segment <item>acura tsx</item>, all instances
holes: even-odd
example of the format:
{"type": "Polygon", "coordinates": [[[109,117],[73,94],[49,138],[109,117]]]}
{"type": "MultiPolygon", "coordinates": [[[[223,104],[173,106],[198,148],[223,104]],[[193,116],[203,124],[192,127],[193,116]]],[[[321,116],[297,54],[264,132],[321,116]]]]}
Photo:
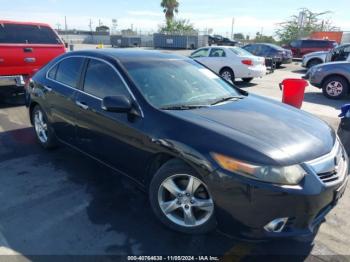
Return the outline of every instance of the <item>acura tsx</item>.
{"type": "Polygon", "coordinates": [[[249,238],[259,238],[313,236],[319,226],[344,193],[348,179],[348,156],[334,131],[324,122],[305,112],[277,102],[251,94],[222,79],[210,70],[189,58],[152,51],[116,50],[98,50],[71,52],[53,60],[35,75],[30,84],[27,104],[31,121],[35,129],[38,142],[46,149],[53,148],[59,143],[68,145],[128,177],[148,192],[150,204],[156,217],[169,228],[186,233],[206,233],[218,227],[225,232],[249,238]]]}

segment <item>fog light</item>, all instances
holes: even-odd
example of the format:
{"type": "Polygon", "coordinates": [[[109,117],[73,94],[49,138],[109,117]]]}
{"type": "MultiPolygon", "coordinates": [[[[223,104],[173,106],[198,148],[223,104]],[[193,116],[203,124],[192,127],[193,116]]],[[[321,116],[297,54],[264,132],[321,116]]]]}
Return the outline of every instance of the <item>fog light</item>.
{"type": "Polygon", "coordinates": [[[264,228],[267,232],[279,233],[282,232],[285,227],[287,222],[288,222],[288,218],[279,218],[277,219],[276,219],[267,224],[264,228]]]}

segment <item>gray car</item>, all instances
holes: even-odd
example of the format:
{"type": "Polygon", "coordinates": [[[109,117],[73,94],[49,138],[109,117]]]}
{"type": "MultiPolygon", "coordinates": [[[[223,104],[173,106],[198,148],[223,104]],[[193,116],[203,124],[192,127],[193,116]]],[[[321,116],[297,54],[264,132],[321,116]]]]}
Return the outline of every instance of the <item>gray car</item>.
{"type": "Polygon", "coordinates": [[[311,68],[303,78],[308,80],[314,86],[322,89],[325,96],[332,99],[340,99],[345,97],[349,95],[350,87],[350,62],[332,62],[315,66],[311,68]]]}

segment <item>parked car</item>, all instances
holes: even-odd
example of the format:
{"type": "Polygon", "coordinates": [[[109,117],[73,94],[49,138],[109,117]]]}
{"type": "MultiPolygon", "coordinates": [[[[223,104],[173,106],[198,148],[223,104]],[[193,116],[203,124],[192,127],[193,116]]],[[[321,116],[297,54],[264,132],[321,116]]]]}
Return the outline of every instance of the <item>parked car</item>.
{"type": "Polygon", "coordinates": [[[52,148],[59,141],[93,158],[133,180],[147,191],[152,209],[160,221],[170,228],[187,233],[203,233],[213,230],[218,223],[221,230],[229,234],[239,234],[253,238],[312,236],[326,215],[338,202],[345,190],[348,179],[348,158],[334,131],[324,122],[308,114],[273,100],[250,94],[225,81],[211,71],[189,58],[151,51],[106,49],[72,52],[64,55],[51,62],[36,74],[33,79],[29,112],[39,143],[45,148],[52,148]]]}
{"type": "Polygon", "coordinates": [[[334,99],[339,99],[343,98],[349,94],[350,90],[350,62],[331,62],[315,66],[308,70],[304,78],[309,80],[312,85],[322,89],[324,95],[329,98],[334,99]]]}
{"type": "Polygon", "coordinates": [[[40,23],[29,23],[0,20],[0,96],[8,96],[14,93],[23,93],[25,82],[43,66],[56,57],[64,53],[65,53],[65,45],[57,34],[49,25],[40,23]]]}
{"type": "Polygon", "coordinates": [[[326,62],[343,61],[349,61],[350,63],[350,44],[346,44],[338,46],[330,51],[322,51],[310,53],[306,55],[303,56],[302,65],[302,66],[306,68],[310,68],[316,65],[321,64],[326,62]]]}
{"type": "Polygon", "coordinates": [[[266,75],[266,71],[265,60],[263,57],[259,57],[255,56],[241,48],[237,47],[221,46],[223,47],[209,47],[201,48],[197,50],[191,54],[191,58],[204,65],[223,77],[224,78],[229,81],[234,81],[239,78],[246,82],[250,82],[253,78],[257,78],[266,75]]]}
{"type": "Polygon", "coordinates": [[[209,46],[215,45],[222,46],[235,46],[238,42],[230,40],[230,39],[222,37],[223,36],[217,35],[213,35],[215,36],[209,36],[208,38],[208,42],[209,46]]]}
{"type": "Polygon", "coordinates": [[[287,48],[291,50],[294,58],[301,58],[305,55],[313,52],[320,51],[329,51],[336,47],[339,44],[335,41],[329,40],[322,40],[309,39],[305,40],[297,40],[293,41],[288,45],[284,47],[287,48]]]}
{"type": "Polygon", "coordinates": [[[259,56],[267,58],[273,58],[277,68],[281,66],[283,64],[287,64],[292,62],[292,54],[290,50],[284,49],[283,48],[273,44],[263,43],[257,43],[255,44],[249,44],[244,46],[243,49],[257,56],[259,56]]]}

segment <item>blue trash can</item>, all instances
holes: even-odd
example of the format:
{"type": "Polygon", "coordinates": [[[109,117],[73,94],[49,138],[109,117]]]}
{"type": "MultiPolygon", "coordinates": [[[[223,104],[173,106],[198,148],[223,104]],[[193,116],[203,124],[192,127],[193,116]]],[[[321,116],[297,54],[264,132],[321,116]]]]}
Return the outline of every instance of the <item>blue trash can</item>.
{"type": "Polygon", "coordinates": [[[343,106],[341,110],[341,114],[338,116],[341,117],[341,122],[338,131],[338,135],[342,142],[346,150],[348,155],[350,156],[350,104],[347,104],[343,106]]]}

